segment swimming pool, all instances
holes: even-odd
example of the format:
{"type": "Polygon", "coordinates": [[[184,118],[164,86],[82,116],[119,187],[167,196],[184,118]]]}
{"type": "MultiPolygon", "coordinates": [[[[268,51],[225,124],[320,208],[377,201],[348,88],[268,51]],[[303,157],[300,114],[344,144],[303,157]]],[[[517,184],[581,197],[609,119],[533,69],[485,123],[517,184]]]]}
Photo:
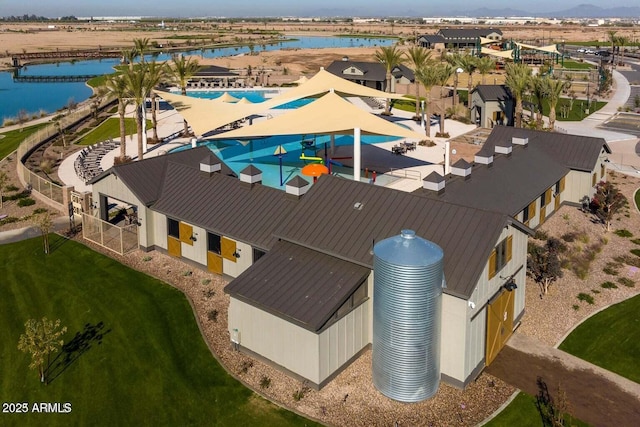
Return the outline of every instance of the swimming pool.
{"type": "MultiPolygon", "coordinates": [[[[197,144],[206,146],[239,176],[240,172],[251,163],[262,171],[262,184],[270,187],[284,189],[284,185],[280,185],[280,174],[279,157],[274,154],[278,146],[282,146],[286,152],[282,157],[282,178],[284,184],[296,175],[300,176],[311,183],[313,178],[301,175],[301,169],[312,161],[301,159],[303,153],[308,157],[325,157],[325,149],[328,155],[330,148],[330,135],[311,136],[305,135],[289,135],[287,136],[275,136],[253,139],[249,141],[229,140],[221,140],[203,141],[197,144]]],[[[341,159],[336,159],[331,162],[331,174],[353,179],[353,168],[342,165],[341,159]]],[[[373,136],[362,136],[362,144],[375,144],[383,142],[394,141],[397,137],[373,136]]],[[[353,136],[347,135],[337,135],[335,139],[335,146],[353,146],[353,136]]],[[[379,175],[375,178],[378,184],[385,185],[397,179],[391,176],[379,175]]],[[[191,148],[189,145],[172,150],[177,151],[191,148]]],[[[363,172],[362,179],[367,180],[363,172]]]]}
{"type": "MultiPolygon", "coordinates": [[[[248,100],[253,103],[260,103],[272,98],[281,93],[280,91],[271,89],[259,90],[252,89],[254,90],[238,90],[222,91],[218,90],[214,91],[210,90],[206,90],[188,91],[187,94],[191,97],[206,99],[215,99],[220,97],[226,93],[238,99],[246,98],[248,100]]],[[[306,99],[298,99],[274,108],[279,109],[293,109],[301,107],[308,104],[314,100],[313,98],[308,98],[306,99]]]]}

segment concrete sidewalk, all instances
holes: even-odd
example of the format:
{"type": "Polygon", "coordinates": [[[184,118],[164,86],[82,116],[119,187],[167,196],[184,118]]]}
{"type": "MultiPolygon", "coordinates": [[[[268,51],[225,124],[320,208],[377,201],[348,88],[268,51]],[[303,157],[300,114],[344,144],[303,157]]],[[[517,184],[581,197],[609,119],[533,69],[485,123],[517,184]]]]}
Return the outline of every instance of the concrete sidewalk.
{"type": "MultiPolygon", "coordinates": [[[[40,229],[35,226],[29,226],[18,229],[4,231],[0,232],[0,244],[12,243],[40,236],[41,234],[40,229]]],[[[53,218],[53,226],[50,232],[64,232],[69,230],[70,225],[69,218],[65,216],[53,218]]]]}

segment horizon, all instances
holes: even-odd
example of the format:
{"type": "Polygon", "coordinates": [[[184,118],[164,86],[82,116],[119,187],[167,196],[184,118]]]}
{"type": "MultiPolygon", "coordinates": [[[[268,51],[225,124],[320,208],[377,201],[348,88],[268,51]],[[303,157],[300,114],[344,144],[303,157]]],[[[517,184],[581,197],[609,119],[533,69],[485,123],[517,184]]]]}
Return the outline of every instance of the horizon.
{"type": "MultiPolygon", "coordinates": [[[[424,6],[418,6],[413,1],[397,0],[392,8],[385,2],[377,0],[352,0],[346,7],[343,1],[327,0],[320,5],[291,0],[273,0],[268,3],[257,2],[253,0],[236,0],[224,5],[214,5],[204,0],[182,0],[178,9],[173,1],[164,0],[131,2],[122,0],[113,0],[107,4],[101,1],[89,0],[33,0],[27,5],[1,0],[3,17],[31,15],[55,18],[64,16],[87,17],[134,17],[183,18],[223,17],[228,18],[321,17],[415,17],[448,16],[464,16],[459,13],[469,9],[467,0],[435,0],[424,6]]],[[[482,5],[478,5],[471,10],[488,9],[526,12],[524,16],[560,12],[579,6],[606,9],[625,7],[630,8],[625,0],[610,0],[605,7],[591,3],[587,0],[570,0],[560,5],[557,1],[543,0],[535,3],[520,1],[494,0],[485,0],[482,5]]]]}

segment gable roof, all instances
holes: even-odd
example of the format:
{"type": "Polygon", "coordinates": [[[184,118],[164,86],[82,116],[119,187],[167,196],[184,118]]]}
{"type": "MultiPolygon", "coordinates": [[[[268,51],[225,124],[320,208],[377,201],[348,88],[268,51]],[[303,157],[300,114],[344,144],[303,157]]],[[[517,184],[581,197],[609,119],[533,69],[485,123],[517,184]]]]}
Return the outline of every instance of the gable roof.
{"type": "Polygon", "coordinates": [[[505,102],[514,100],[508,88],[504,85],[477,85],[472,91],[472,95],[475,91],[480,96],[483,101],[500,101],[505,102]]]}
{"type": "MultiPolygon", "coordinates": [[[[326,70],[331,73],[337,76],[348,79],[350,78],[367,81],[386,81],[386,69],[383,63],[377,62],[349,61],[336,60],[329,65],[326,70]],[[353,75],[344,75],[343,71],[352,67],[353,67],[363,72],[363,75],[351,76],[353,75]]],[[[392,73],[397,78],[403,75],[412,82],[414,79],[414,75],[411,69],[402,64],[399,64],[392,73]]]]}
{"type": "Polygon", "coordinates": [[[168,162],[183,164],[199,165],[200,161],[212,155],[217,161],[221,163],[221,173],[225,175],[235,176],[233,171],[229,168],[207,148],[202,146],[194,149],[190,149],[164,155],[162,155],[124,164],[114,166],[90,181],[89,183],[93,184],[112,174],[118,177],[133,193],[145,206],[149,206],[156,201],[163,183],[168,162]]]}
{"type": "Polygon", "coordinates": [[[217,173],[209,175],[201,172],[197,164],[193,165],[168,162],[158,200],[151,208],[165,215],[206,229],[217,234],[224,235],[236,240],[248,243],[261,249],[268,250],[277,240],[272,234],[275,227],[282,222],[295,206],[296,201],[286,196],[285,192],[258,184],[252,186],[242,182],[236,178],[217,173]]]}
{"type": "Polygon", "coordinates": [[[373,257],[371,252],[374,242],[396,235],[403,229],[414,229],[416,234],[441,246],[445,254],[444,267],[447,284],[446,293],[463,298],[470,297],[502,229],[513,221],[507,215],[494,212],[485,211],[360,182],[325,175],[320,177],[299,203],[294,211],[275,232],[279,238],[329,255],[367,267],[372,269],[373,257]]]}
{"type": "Polygon", "coordinates": [[[496,126],[492,131],[482,148],[478,154],[491,153],[495,152],[495,146],[498,141],[512,140],[513,137],[520,138],[528,138],[529,146],[538,145],[550,156],[570,169],[589,172],[593,171],[603,148],[608,153],[612,153],[604,138],[599,138],[566,134],[562,133],[532,130],[505,126],[496,126]]]}
{"type": "Polygon", "coordinates": [[[441,43],[445,43],[445,39],[439,34],[427,34],[419,36],[418,40],[420,41],[424,41],[431,44],[441,43]]]}
{"type": "Polygon", "coordinates": [[[339,308],[367,278],[371,272],[369,268],[357,265],[292,243],[280,241],[253,265],[226,286],[224,291],[235,298],[248,303],[314,332],[319,331],[339,308]]]}
{"type": "Polygon", "coordinates": [[[229,68],[222,67],[220,66],[211,65],[205,66],[200,68],[192,77],[239,77],[239,74],[230,70],[229,68]]]}
{"type": "Polygon", "coordinates": [[[437,34],[441,35],[443,37],[448,41],[454,39],[464,39],[481,37],[485,37],[492,33],[503,35],[502,31],[498,29],[488,28],[463,28],[461,29],[440,29],[437,34]]]}
{"type": "Polygon", "coordinates": [[[494,154],[493,166],[475,164],[468,180],[463,177],[447,175],[444,192],[438,194],[434,191],[421,188],[413,192],[424,196],[450,202],[503,213],[514,217],[545,191],[552,186],[568,173],[569,169],[550,156],[540,147],[534,144],[528,147],[514,146],[511,155],[494,154]]]}

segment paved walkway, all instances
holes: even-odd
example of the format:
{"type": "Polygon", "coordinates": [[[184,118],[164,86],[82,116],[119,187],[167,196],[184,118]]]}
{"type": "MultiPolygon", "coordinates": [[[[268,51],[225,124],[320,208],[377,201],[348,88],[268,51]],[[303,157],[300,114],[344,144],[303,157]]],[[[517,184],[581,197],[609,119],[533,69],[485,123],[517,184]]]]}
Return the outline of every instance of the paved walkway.
{"type": "MultiPolygon", "coordinates": [[[[17,229],[4,231],[0,232],[0,244],[11,243],[20,241],[40,236],[41,234],[40,229],[35,226],[30,226],[17,229]]],[[[59,233],[68,231],[70,227],[69,217],[57,217],[53,219],[53,226],[51,231],[59,232],[59,233]]]]}
{"type": "Polygon", "coordinates": [[[532,395],[537,395],[541,389],[539,379],[545,383],[551,395],[556,399],[558,387],[566,393],[571,413],[577,418],[594,426],[630,426],[637,425],[640,418],[640,384],[636,383],[555,348],[545,345],[534,339],[515,332],[491,365],[485,371],[532,395]]]}

